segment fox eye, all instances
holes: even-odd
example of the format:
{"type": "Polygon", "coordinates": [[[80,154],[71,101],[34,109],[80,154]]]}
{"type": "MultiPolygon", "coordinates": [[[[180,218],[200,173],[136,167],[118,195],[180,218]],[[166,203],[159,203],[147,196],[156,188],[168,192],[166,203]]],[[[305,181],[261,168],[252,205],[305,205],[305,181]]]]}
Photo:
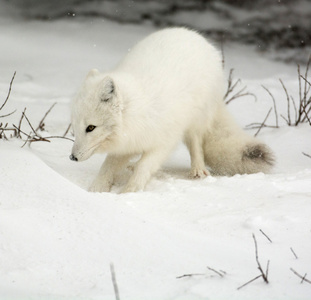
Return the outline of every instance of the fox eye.
{"type": "Polygon", "coordinates": [[[89,132],[91,132],[97,127],[93,125],[89,125],[86,129],[87,134],[89,132]]]}

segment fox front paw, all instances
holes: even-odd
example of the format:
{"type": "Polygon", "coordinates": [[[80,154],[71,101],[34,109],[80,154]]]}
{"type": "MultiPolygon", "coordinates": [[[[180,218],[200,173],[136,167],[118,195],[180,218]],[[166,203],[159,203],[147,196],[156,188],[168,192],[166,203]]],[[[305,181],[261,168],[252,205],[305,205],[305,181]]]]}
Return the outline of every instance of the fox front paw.
{"type": "Polygon", "coordinates": [[[123,188],[120,193],[132,193],[136,192],[141,191],[144,189],[144,184],[138,184],[137,182],[135,183],[129,183],[124,187],[123,188]]]}
{"type": "Polygon", "coordinates": [[[95,179],[94,181],[89,188],[89,192],[110,192],[112,185],[111,183],[103,181],[104,180],[95,179]]]}

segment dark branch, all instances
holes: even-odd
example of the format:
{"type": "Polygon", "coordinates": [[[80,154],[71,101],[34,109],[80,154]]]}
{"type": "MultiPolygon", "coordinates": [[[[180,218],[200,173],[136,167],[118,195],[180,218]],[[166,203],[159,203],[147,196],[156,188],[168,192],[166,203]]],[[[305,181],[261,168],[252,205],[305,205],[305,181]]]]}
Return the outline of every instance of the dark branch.
{"type": "Polygon", "coordinates": [[[37,126],[36,131],[38,131],[40,129],[42,132],[44,129],[44,121],[47,116],[51,111],[57,103],[55,102],[49,109],[45,114],[39,123],[38,128],[37,126]]]}
{"type": "Polygon", "coordinates": [[[13,82],[15,78],[16,72],[17,71],[15,71],[11,80],[9,87],[9,89],[6,99],[0,108],[1,111],[2,109],[6,104],[10,96],[11,91],[13,82]]]}
{"type": "Polygon", "coordinates": [[[176,277],[176,279],[180,279],[186,277],[201,276],[207,275],[205,274],[199,273],[195,273],[193,274],[186,274],[176,277]]]}
{"type": "Polygon", "coordinates": [[[270,90],[266,88],[266,87],[262,85],[263,88],[265,89],[272,99],[274,106],[275,116],[276,124],[276,128],[278,128],[279,127],[278,122],[278,115],[277,111],[276,102],[274,97],[270,91],[270,90]]]}
{"type": "Polygon", "coordinates": [[[265,123],[269,116],[272,110],[272,107],[271,107],[266,116],[264,120],[261,124],[261,125],[258,129],[254,136],[256,137],[259,133],[264,126],[265,128],[265,123]]]}
{"type": "Polygon", "coordinates": [[[263,276],[261,275],[258,276],[247,282],[241,286],[236,289],[239,290],[249,284],[261,277],[263,276]]]}
{"type": "Polygon", "coordinates": [[[286,95],[288,105],[287,109],[288,117],[287,121],[289,125],[293,124],[291,123],[290,110],[290,98],[287,90],[282,80],[280,78],[279,80],[284,90],[286,95]]]}
{"type": "Polygon", "coordinates": [[[112,281],[114,289],[115,297],[116,300],[120,300],[119,293],[118,285],[117,284],[115,272],[114,267],[114,266],[111,262],[110,267],[110,269],[112,281]]]}
{"type": "Polygon", "coordinates": [[[68,133],[71,127],[71,123],[70,123],[65,132],[63,135],[63,137],[67,137],[66,136],[68,133]]]}
{"type": "Polygon", "coordinates": [[[258,252],[257,241],[255,236],[253,233],[252,237],[253,236],[255,247],[256,263],[257,261],[258,268],[261,273],[261,275],[266,283],[269,283],[267,276],[269,264],[269,261],[268,261],[266,273],[264,273],[264,272],[259,261],[258,252]]]}
{"type": "Polygon", "coordinates": [[[15,113],[16,111],[15,109],[14,111],[5,115],[0,116],[0,118],[8,117],[9,116],[15,113]]]}
{"type": "Polygon", "coordinates": [[[302,152],[302,154],[310,158],[311,158],[311,155],[310,155],[306,153],[302,152]]]}
{"type": "Polygon", "coordinates": [[[291,271],[297,276],[302,279],[302,283],[304,281],[310,284],[311,284],[311,281],[307,279],[306,280],[306,275],[308,274],[306,274],[303,276],[296,272],[294,269],[290,268],[291,271]]]}
{"type": "Polygon", "coordinates": [[[227,274],[224,272],[218,271],[212,268],[208,267],[206,268],[209,269],[211,271],[212,271],[221,277],[224,277],[224,274],[227,274]]]}
{"type": "Polygon", "coordinates": [[[272,241],[261,229],[259,230],[269,241],[270,242],[272,243],[272,241]]]}
{"type": "Polygon", "coordinates": [[[298,257],[294,251],[293,248],[290,248],[291,252],[292,252],[296,259],[298,259],[298,257]]]}

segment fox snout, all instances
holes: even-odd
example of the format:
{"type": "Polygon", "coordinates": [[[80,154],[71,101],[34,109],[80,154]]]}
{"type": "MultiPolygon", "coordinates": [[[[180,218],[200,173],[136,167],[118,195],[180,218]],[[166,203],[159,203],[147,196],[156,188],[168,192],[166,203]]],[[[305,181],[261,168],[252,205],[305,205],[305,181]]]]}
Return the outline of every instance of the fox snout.
{"type": "Polygon", "coordinates": [[[78,159],[72,154],[69,156],[70,160],[74,161],[78,161],[78,159]]]}

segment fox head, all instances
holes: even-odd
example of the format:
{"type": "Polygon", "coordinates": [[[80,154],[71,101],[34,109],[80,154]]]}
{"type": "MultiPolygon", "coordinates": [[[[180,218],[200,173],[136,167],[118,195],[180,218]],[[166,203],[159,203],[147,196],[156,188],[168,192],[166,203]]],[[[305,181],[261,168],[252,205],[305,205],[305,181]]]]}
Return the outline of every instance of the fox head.
{"type": "Polygon", "coordinates": [[[121,125],[122,119],[122,103],[117,88],[113,79],[109,76],[105,76],[101,74],[96,70],[91,70],[88,75],[79,93],[73,101],[71,118],[72,120],[72,126],[75,138],[70,159],[76,161],[82,161],[88,159],[93,153],[105,152],[109,150],[117,136],[118,131],[121,125]]]}

